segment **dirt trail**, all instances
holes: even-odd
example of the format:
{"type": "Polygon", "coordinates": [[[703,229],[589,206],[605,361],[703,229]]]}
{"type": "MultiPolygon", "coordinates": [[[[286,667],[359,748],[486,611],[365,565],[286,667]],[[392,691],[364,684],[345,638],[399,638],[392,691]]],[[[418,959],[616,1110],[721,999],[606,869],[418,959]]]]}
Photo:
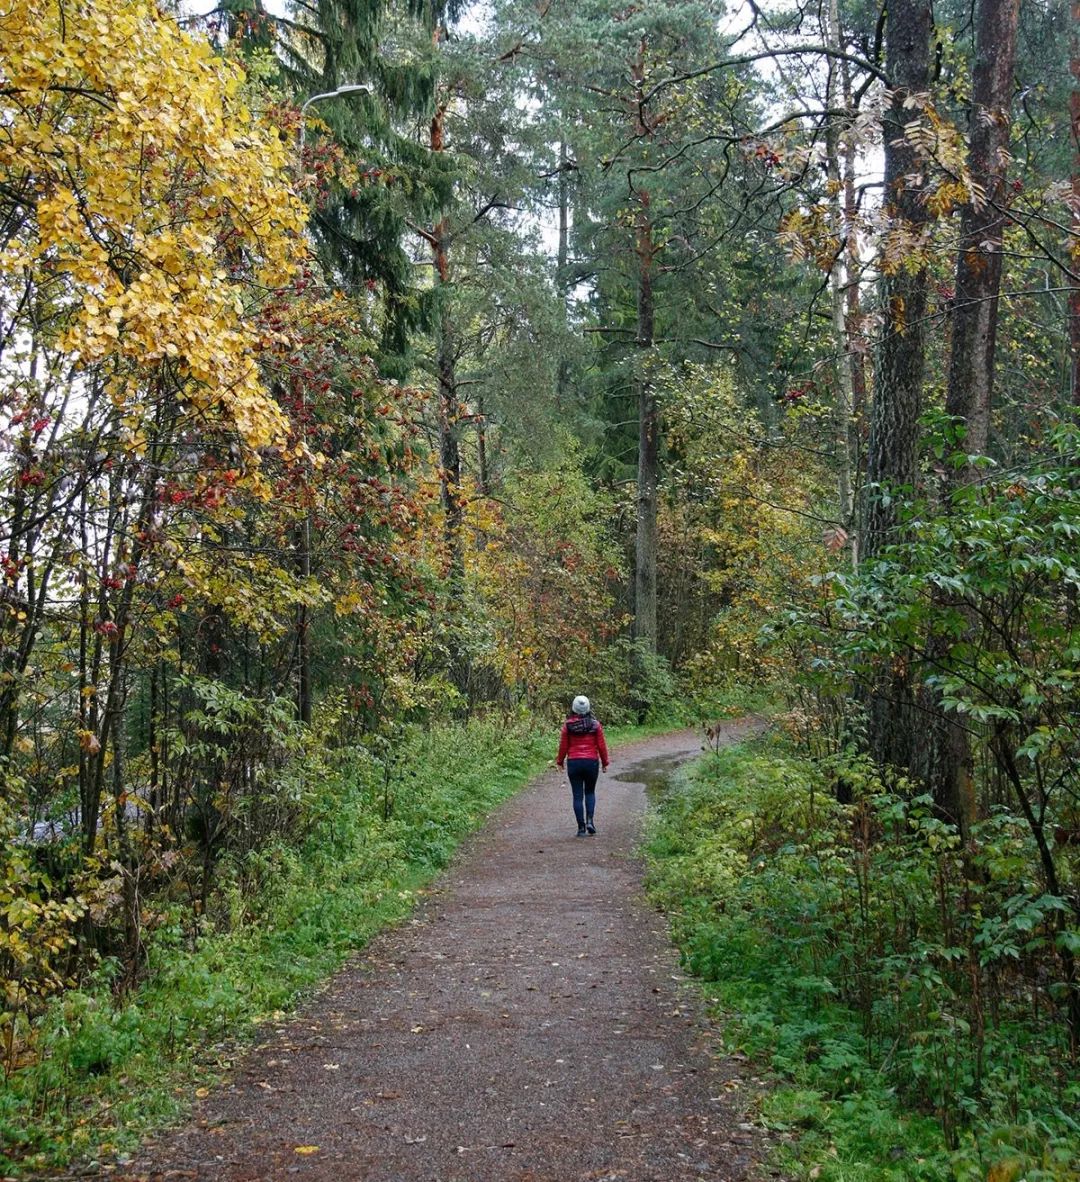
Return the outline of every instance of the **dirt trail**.
{"type": "Polygon", "coordinates": [[[120,1176],[130,1179],[209,1179],[242,1182],[283,1179],[411,1182],[551,1182],[749,1178],[762,1149],[739,1107],[741,1067],[709,1053],[709,1033],[689,988],[681,981],[662,919],[648,908],[641,890],[642,867],[634,852],[645,802],[644,784],[649,761],[679,761],[698,752],[698,737],[687,731],[613,751],[612,773],[598,784],[597,837],[576,839],[568,787],[553,769],[501,809],[456,861],[412,920],[378,938],[294,1019],[274,1030],[240,1062],[231,1079],[199,1104],[188,1124],[148,1145],[120,1176]]]}

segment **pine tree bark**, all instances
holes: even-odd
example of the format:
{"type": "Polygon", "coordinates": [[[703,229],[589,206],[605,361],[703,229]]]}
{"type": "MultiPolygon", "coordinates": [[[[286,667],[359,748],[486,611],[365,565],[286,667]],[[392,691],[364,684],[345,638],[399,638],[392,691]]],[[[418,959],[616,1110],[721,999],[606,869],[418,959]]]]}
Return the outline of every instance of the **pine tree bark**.
{"type": "MultiPolygon", "coordinates": [[[[881,286],[883,325],[876,365],[866,473],[860,516],[859,545],[863,558],[872,559],[896,536],[898,493],[916,484],[918,432],[925,366],[925,316],[927,301],[927,272],[925,263],[914,269],[895,259],[886,267],[881,286]]],[[[904,237],[904,263],[919,252],[929,214],[921,201],[920,166],[914,147],[903,137],[906,127],[920,116],[917,104],[906,107],[904,102],[929,90],[931,12],[927,0],[890,0],[885,67],[892,87],[892,98],[883,120],[885,201],[892,224],[904,237]]],[[[909,668],[898,662],[880,676],[869,692],[867,703],[867,735],[870,752],[879,762],[909,769],[916,741],[915,703],[909,668]]]]}
{"type": "MultiPolygon", "coordinates": [[[[646,354],[655,344],[654,270],[656,251],[650,192],[640,189],[636,191],[637,213],[635,232],[635,250],[637,262],[637,320],[635,344],[640,355],[637,367],[638,436],[638,471],[637,475],[633,637],[645,653],[655,653],[657,637],[657,561],[658,527],[659,413],[656,389],[649,376],[646,354]]],[[[645,111],[644,80],[646,44],[642,38],[632,72],[633,85],[632,116],[636,136],[645,139],[653,133],[645,111]]],[[[639,669],[637,675],[640,683],[644,671],[639,669]]]]}
{"type": "MultiPolygon", "coordinates": [[[[914,270],[895,259],[881,282],[883,326],[876,367],[867,462],[867,485],[862,514],[862,553],[872,558],[892,539],[897,522],[895,497],[881,493],[914,485],[917,473],[917,447],[925,362],[925,315],[927,300],[927,273],[925,264],[914,270]]],[[[883,121],[885,201],[893,225],[907,236],[907,255],[918,249],[929,215],[921,200],[920,165],[914,147],[904,139],[905,128],[920,116],[917,107],[905,108],[905,100],[927,92],[929,80],[931,14],[927,0],[892,0],[889,12],[886,70],[893,89],[892,100],[883,121]]]]}
{"type": "MultiPolygon", "coordinates": [[[[862,307],[861,285],[863,270],[858,233],[858,201],[856,189],[857,167],[855,136],[849,135],[844,140],[842,149],[844,217],[846,236],[845,265],[846,274],[845,309],[845,338],[847,342],[851,394],[850,449],[854,485],[858,487],[863,461],[863,443],[865,439],[868,397],[865,349],[865,325],[862,307]]],[[[854,115],[854,104],[849,63],[840,62],[844,110],[854,115]]],[[[858,531],[853,529],[850,541],[852,562],[857,566],[860,556],[858,531]]]]}
{"type": "MultiPolygon", "coordinates": [[[[946,410],[964,429],[964,450],[969,454],[984,454],[989,439],[1005,223],[1005,188],[1019,0],[978,0],[975,16],[976,42],[969,130],[969,167],[973,182],[984,192],[982,200],[969,202],[962,212],[946,395],[946,410]]],[[[930,693],[922,695],[930,722],[915,773],[931,793],[939,811],[966,835],[975,819],[976,805],[973,758],[967,730],[954,712],[946,712],[930,693]]],[[[928,643],[927,662],[932,668],[941,664],[947,654],[948,640],[932,634],[928,643]]],[[[975,470],[967,466],[950,470],[949,492],[974,478],[975,470]]]]}
{"type": "Polygon", "coordinates": [[[478,396],[475,415],[477,438],[477,490],[480,497],[488,497],[491,492],[491,481],[487,442],[487,423],[485,407],[485,400],[482,393],[478,396]]]}
{"type": "MultiPolygon", "coordinates": [[[[657,586],[659,411],[655,386],[649,377],[642,357],[637,380],[639,421],[635,571],[634,638],[655,652],[657,631],[657,586]]],[[[637,249],[638,264],[637,325],[636,345],[643,353],[653,347],[655,336],[655,314],[653,280],[655,251],[649,194],[641,191],[638,198],[637,249]]]]}
{"type": "MultiPolygon", "coordinates": [[[[462,471],[460,445],[460,414],[457,397],[456,358],[452,317],[445,289],[439,319],[436,365],[438,389],[438,424],[440,471],[440,496],[444,519],[444,533],[451,593],[456,598],[462,593],[464,577],[463,528],[464,518],[461,500],[462,471]]],[[[445,288],[450,279],[447,237],[448,225],[443,219],[434,231],[435,244],[434,249],[436,275],[439,286],[445,288]]]]}
{"type": "Polygon", "coordinates": [[[1005,223],[1005,185],[1019,0],[978,0],[976,15],[976,51],[973,73],[972,106],[969,119],[969,166],[973,181],[985,192],[982,202],[968,202],[962,213],[946,398],[946,411],[962,422],[965,429],[965,450],[970,454],[984,454],[989,435],[999,297],[1003,260],[1002,247],[1005,223]]]}
{"type": "MultiPolygon", "coordinates": [[[[833,418],[837,475],[838,517],[844,530],[852,535],[853,487],[853,373],[848,361],[851,346],[848,337],[844,285],[853,281],[850,274],[845,275],[841,260],[848,257],[848,243],[853,235],[852,227],[846,223],[842,202],[840,127],[836,119],[830,116],[826,129],[826,163],[829,185],[829,207],[833,233],[840,247],[830,273],[829,280],[834,346],[836,353],[836,389],[833,418]]],[[[827,43],[834,48],[840,50],[841,32],[837,0],[829,0],[826,25],[827,43]]],[[[831,111],[837,107],[838,94],[843,88],[839,78],[840,70],[838,62],[829,61],[826,105],[831,111]]]]}
{"type": "MultiPolygon", "coordinates": [[[[448,288],[450,281],[449,222],[443,217],[427,237],[432,250],[436,286],[440,292],[439,320],[436,351],[437,413],[440,468],[440,500],[443,511],[444,533],[451,596],[456,600],[462,595],[464,582],[463,517],[461,494],[460,412],[457,395],[455,343],[448,288]]],[[[446,107],[440,104],[431,119],[429,143],[432,153],[442,153],[445,149],[444,123],[446,107]]]]}
{"type": "MultiPolygon", "coordinates": [[[[559,144],[558,206],[557,285],[560,297],[562,325],[564,333],[568,332],[569,318],[568,312],[569,284],[568,266],[569,258],[569,199],[570,195],[568,147],[564,137],[559,144]]],[[[566,356],[560,356],[556,376],[556,406],[559,411],[563,409],[569,385],[570,367],[566,356]]]]}

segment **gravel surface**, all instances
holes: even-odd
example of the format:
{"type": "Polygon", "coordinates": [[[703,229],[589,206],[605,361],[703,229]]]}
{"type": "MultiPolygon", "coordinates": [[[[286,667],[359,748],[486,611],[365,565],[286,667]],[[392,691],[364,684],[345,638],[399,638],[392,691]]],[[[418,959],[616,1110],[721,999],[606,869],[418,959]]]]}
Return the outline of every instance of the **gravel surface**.
{"type": "MultiPolygon", "coordinates": [[[[409,921],[377,938],[294,1019],[268,1030],[225,1083],[198,1104],[188,1124],[153,1141],[114,1179],[220,1179],[229,1182],[287,1179],[387,1182],[522,1182],[732,1180],[754,1177],[764,1147],[742,1108],[756,1093],[742,1063],[719,1057],[694,992],[681,978],[662,918],[649,908],[642,893],[642,865],[635,851],[646,798],[644,783],[662,760],[677,762],[699,752],[698,735],[686,731],[613,750],[612,772],[598,783],[597,837],[576,838],[568,785],[554,768],[502,808],[469,844],[409,921]]],[[[732,736],[752,723],[734,723],[732,736]]]]}

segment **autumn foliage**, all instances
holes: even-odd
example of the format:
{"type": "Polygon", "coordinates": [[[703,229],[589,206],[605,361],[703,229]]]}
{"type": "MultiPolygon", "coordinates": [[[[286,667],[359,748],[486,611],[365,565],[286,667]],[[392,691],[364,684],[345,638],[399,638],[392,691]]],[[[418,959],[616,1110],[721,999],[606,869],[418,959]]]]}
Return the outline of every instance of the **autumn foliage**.
{"type": "MultiPolygon", "coordinates": [[[[925,968],[938,955],[976,1032],[974,1086],[932,1103],[955,1141],[992,1088],[980,1040],[1001,1010],[1044,1039],[1054,1076],[1080,1056],[1077,813],[1076,335],[1077,167],[1060,132],[1077,101],[1058,2],[1014,8],[1029,55],[992,104],[973,27],[1007,6],[980,0],[954,31],[945,11],[898,0],[884,21],[853,5],[801,6],[778,22],[756,8],[735,45],[720,4],[643,0],[631,7],[494,0],[482,32],[451,25],[459,4],[332,0],[298,6],[228,0],[200,18],[156,0],[7,0],[0,10],[0,1015],[0,1140],[30,1106],[76,1108],[49,1054],[99,1004],[105,1025],[160,985],[183,995],[168,966],[319,892],[322,911],[369,933],[383,885],[435,865],[511,784],[498,767],[559,715],[585,691],[605,723],[706,721],[778,704],[801,759],[812,760],[806,828],[768,848],[789,796],[786,772],[762,783],[762,817],[738,825],[798,876],[807,850],[868,851],[915,826],[928,839],[899,888],[887,874],[880,916],[910,893],[971,939],[918,957],[935,1047],[961,1029],[935,1001],[925,968]],[[1005,971],[979,951],[1000,875],[1001,924],[1030,928],[1005,971]],[[484,787],[470,782],[473,736],[485,746],[484,787]]],[[[864,922],[852,981],[892,936],[859,890],[864,922]]],[[[711,922],[752,878],[691,887],[711,922]]],[[[868,1021],[893,1000],[858,984],[856,1003],[868,1021]]],[[[109,1059],[92,1048],[79,1060],[83,1083],[109,1059]]],[[[805,897],[777,877],[777,899],[805,897]]]]}
{"type": "Polygon", "coordinates": [[[0,458],[0,821],[7,851],[0,860],[0,969],[6,982],[0,1024],[8,1067],[14,1065],[44,998],[106,954],[118,953],[127,985],[140,977],[145,936],[157,921],[148,893],[186,893],[198,924],[211,908],[215,862],[226,850],[252,848],[289,825],[302,801],[274,794],[274,773],[302,750],[293,720],[298,612],[323,608],[343,623],[334,642],[342,667],[333,689],[352,704],[352,718],[374,716],[395,670],[407,662],[427,591],[409,544],[421,527],[408,475],[419,459],[409,391],[384,384],[373,370],[357,307],[319,284],[305,244],[306,207],[293,190],[293,134],[278,130],[262,91],[200,36],[186,33],[153,3],[20,3],[0,13],[0,65],[5,111],[0,164],[5,235],[0,257],[0,418],[6,443],[0,458]],[[301,575],[297,559],[303,530],[310,534],[309,574],[301,575]]]}

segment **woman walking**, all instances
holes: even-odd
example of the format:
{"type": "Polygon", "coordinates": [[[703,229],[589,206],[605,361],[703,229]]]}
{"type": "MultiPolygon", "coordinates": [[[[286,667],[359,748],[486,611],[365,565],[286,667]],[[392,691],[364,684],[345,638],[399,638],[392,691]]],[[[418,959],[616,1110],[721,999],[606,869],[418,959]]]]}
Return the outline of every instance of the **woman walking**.
{"type": "Polygon", "coordinates": [[[591,711],[591,705],[587,696],[579,695],[573,701],[570,714],[563,724],[556,763],[561,771],[565,766],[572,791],[574,811],[578,826],[577,836],[596,835],[594,820],[595,790],[600,767],[606,772],[609,764],[609,756],[602,727],[591,711]]]}

